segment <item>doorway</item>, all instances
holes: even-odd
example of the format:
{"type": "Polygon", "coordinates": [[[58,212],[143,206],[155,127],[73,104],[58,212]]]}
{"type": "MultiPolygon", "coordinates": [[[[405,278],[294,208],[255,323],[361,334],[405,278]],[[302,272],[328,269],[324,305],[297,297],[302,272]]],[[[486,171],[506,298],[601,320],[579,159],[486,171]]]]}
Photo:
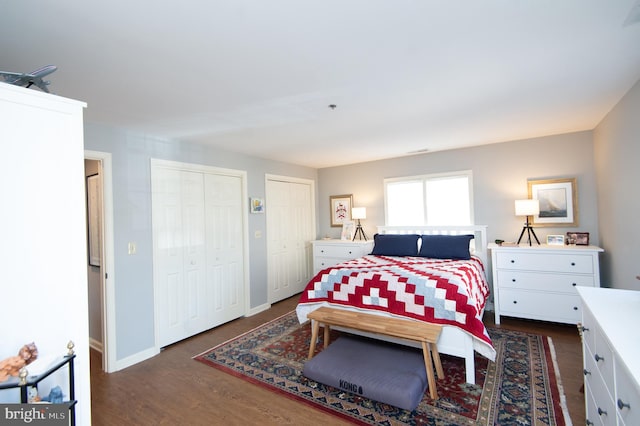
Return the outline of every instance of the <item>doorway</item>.
{"type": "Polygon", "coordinates": [[[87,194],[87,243],[88,250],[87,267],[89,302],[89,341],[92,348],[102,353],[102,370],[109,373],[117,370],[116,365],[114,270],[113,204],[112,183],[112,165],[110,153],[94,151],[85,151],[85,190],[87,194]]]}

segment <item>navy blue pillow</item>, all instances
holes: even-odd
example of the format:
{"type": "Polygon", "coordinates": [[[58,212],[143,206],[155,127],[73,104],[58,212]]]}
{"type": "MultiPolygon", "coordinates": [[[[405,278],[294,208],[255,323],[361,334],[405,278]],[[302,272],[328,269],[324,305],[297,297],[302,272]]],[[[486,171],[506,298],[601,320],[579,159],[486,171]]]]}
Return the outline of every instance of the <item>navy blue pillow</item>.
{"type": "Polygon", "coordinates": [[[474,235],[422,235],[422,244],[418,256],[425,257],[443,259],[453,259],[466,260],[470,259],[470,253],[469,248],[470,240],[474,238],[474,235]]]}
{"type": "Polygon", "coordinates": [[[417,256],[418,252],[418,240],[420,236],[416,234],[374,234],[374,247],[371,255],[388,256],[417,256]]]}

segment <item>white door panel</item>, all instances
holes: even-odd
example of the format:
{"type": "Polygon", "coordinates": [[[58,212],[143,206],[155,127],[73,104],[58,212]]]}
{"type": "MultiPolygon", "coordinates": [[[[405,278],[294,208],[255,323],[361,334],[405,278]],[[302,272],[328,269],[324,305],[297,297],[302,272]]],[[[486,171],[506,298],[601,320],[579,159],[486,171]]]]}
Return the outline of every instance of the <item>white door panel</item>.
{"type": "Polygon", "coordinates": [[[231,176],[196,170],[182,170],[171,167],[154,166],[152,170],[154,255],[154,277],[156,297],[156,324],[159,347],[165,346],[243,315],[246,309],[245,244],[244,175],[231,176]]]}
{"type": "Polygon", "coordinates": [[[230,321],[244,314],[244,303],[236,302],[245,299],[244,254],[243,225],[244,213],[242,199],[242,181],[240,177],[208,174],[205,179],[207,254],[207,262],[213,270],[208,283],[209,288],[213,289],[216,301],[213,311],[213,322],[217,325],[230,321]]]}
{"type": "Polygon", "coordinates": [[[306,182],[302,183],[283,180],[267,179],[267,208],[268,268],[269,302],[273,303],[301,292],[310,278],[311,272],[310,262],[311,254],[309,242],[315,238],[315,223],[313,212],[312,182],[306,182]]]}

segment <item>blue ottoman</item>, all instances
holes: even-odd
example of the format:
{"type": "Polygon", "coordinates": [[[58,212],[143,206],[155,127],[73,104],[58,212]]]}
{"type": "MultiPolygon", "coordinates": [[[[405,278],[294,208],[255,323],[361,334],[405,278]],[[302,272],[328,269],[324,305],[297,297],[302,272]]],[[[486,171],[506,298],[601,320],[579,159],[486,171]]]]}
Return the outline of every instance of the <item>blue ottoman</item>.
{"type": "Polygon", "coordinates": [[[320,353],[304,364],[303,375],[318,382],[375,400],[399,407],[410,411],[414,410],[421,400],[428,385],[422,351],[411,348],[370,339],[348,336],[341,336],[320,353]]]}

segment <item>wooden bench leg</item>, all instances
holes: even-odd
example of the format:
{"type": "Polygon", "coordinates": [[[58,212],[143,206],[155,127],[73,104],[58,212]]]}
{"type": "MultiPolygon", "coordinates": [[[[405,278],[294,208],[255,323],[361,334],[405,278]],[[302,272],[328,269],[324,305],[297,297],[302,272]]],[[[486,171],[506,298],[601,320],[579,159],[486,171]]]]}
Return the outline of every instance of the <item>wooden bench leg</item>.
{"type": "Polygon", "coordinates": [[[312,332],[309,350],[308,359],[312,358],[314,354],[317,340],[319,332],[319,322],[316,320],[312,320],[311,323],[312,332]]]}
{"type": "Polygon", "coordinates": [[[434,361],[436,370],[437,377],[440,379],[444,378],[444,373],[439,353],[437,347],[438,346],[434,343],[429,343],[428,345],[434,361]]]}
{"type": "Polygon", "coordinates": [[[426,373],[428,381],[429,391],[431,398],[435,400],[438,398],[437,393],[435,377],[434,378],[433,364],[431,356],[431,352],[428,345],[427,341],[422,341],[423,354],[424,358],[426,373]]]}
{"type": "Polygon", "coordinates": [[[324,325],[324,333],[323,337],[324,341],[324,349],[325,347],[326,349],[330,342],[330,325],[326,323],[324,325]]]}

